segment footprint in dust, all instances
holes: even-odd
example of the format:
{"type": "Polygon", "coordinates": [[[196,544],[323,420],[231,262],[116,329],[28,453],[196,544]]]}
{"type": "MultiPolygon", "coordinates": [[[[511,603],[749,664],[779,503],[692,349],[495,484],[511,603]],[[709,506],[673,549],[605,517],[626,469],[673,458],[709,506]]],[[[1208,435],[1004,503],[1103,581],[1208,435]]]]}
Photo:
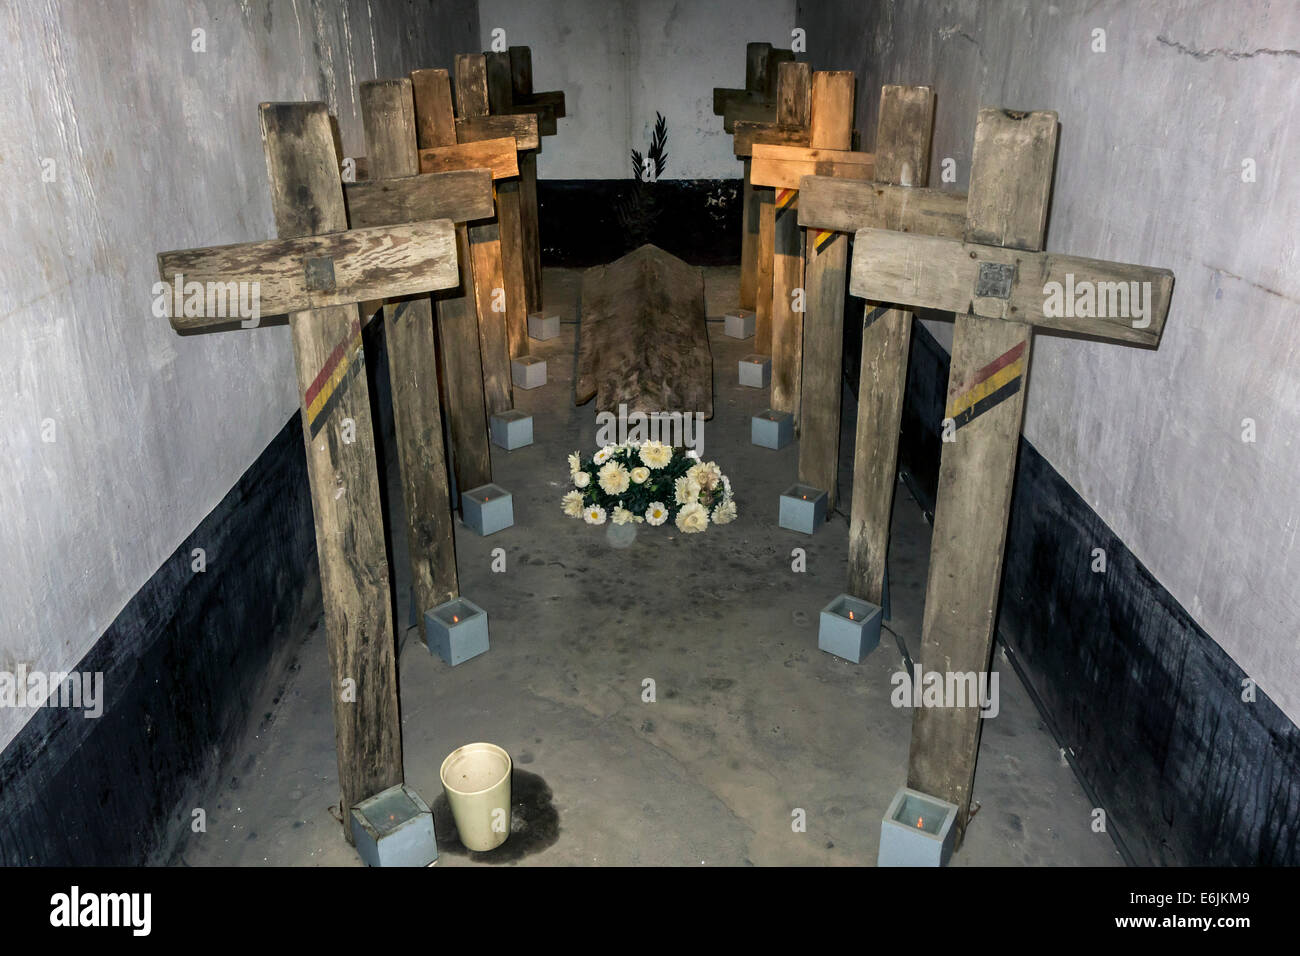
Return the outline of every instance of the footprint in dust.
{"type": "Polygon", "coordinates": [[[431,804],[440,856],[444,853],[468,857],[472,862],[494,864],[511,863],[541,851],[555,844],[560,834],[559,815],[553,803],[553,793],[542,777],[515,767],[512,774],[511,795],[511,831],[506,841],[496,849],[484,852],[468,850],[460,841],[445,792],[439,794],[431,804]]]}

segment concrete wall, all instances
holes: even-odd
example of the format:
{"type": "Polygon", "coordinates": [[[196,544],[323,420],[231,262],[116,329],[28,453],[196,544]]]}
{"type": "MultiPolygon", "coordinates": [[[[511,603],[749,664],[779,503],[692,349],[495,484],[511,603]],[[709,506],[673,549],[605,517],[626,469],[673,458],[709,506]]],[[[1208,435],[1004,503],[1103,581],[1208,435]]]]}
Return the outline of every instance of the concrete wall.
{"type": "Polygon", "coordinates": [[[493,28],[504,28],[508,44],[531,46],[536,90],[563,89],[568,117],[559,120],[559,135],[547,139],[538,162],[539,177],[553,179],[629,179],[631,149],[647,150],[657,110],[665,115],[668,125],[666,179],[739,178],[742,171],[731,150],[731,139],[712,112],[712,88],[744,86],[745,42],[765,40],[789,49],[794,20],[795,0],[533,0],[481,0],[480,11],[482,49],[490,49],[493,28]]]}
{"type": "MultiPolygon", "coordinates": [[[[798,24],[807,29],[809,58],[817,69],[854,69],[858,75],[857,121],[866,146],[873,142],[881,83],[930,84],[938,93],[931,183],[944,157],[956,159],[957,188],[966,189],[976,110],[983,105],[1059,111],[1061,131],[1047,250],[1168,267],[1178,278],[1163,342],[1156,352],[1044,335],[1036,336],[1024,434],[1196,619],[1295,722],[1300,722],[1300,573],[1298,479],[1300,475],[1300,320],[1299,197],[1294,172],[1300,132],[1292,117],[1300,96],[1300,6],[1255,1],[1226,4],[1195,0],[1135,4],[1118,0],[1079,5],[1028,1],[862,2],[800,2],[798,24]],[[1242,442],[1245,418],[1256,422],[1257,441],[1242,442]],[[1243,160],[1254,160],[1257,180],[1243,183],[1243,160]],[[1105,31],[1105,53],[1091,50],[1097,29],[1105,31]]],[[[951,325],[931,322],[931,330],[950,349],[951,325]]]]}
{"type": "MultiPolygon", "coordinates": [[[[256,106],[264,100],[325,100],[338,116],[345,155],[364,153],[356,87],[361,81],[451,63],[452,54],[477,46],[477,10],[472,0],[346,0],[182,0],[144,0],[107,4],[65,0],[9,0],[0,11],[6,65],[0,73],[0,172],[6,184],[0,211],[0,321],[7,349],[0,370],[0,532],[5,598],[0,604],[0,670],[68,668],[76,664],[145,581],[224,496],[299,407],[287,326],[182,338],[150,313],[157,251],[274,236],[256,106]],[[206,30],[206,52],[192,51],[194,29],[206,30]]],[[[31,712],[0,707],[0,749],[11,740],[31,712]]]]}

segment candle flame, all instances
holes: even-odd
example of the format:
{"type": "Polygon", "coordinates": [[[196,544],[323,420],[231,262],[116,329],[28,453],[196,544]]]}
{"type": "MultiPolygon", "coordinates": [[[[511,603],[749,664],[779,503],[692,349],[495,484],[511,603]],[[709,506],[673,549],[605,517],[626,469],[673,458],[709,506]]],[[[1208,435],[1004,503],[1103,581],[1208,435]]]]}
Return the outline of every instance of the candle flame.
{"type": "Polygon", "coordinates": [[[855,620],[854,612],[851,609],[848,613],[850,620],[855,620]]]}
{"type": "Polygon", "coordinates": [[[453,615],[453,623],[458,623],[459,621],[459,616],[457,615],[453,615]]]}
{"type": "Polygon", "coordinates": [[[916,824],[917,828],[923,828],[923,818],[919,816],[916,824]]]}

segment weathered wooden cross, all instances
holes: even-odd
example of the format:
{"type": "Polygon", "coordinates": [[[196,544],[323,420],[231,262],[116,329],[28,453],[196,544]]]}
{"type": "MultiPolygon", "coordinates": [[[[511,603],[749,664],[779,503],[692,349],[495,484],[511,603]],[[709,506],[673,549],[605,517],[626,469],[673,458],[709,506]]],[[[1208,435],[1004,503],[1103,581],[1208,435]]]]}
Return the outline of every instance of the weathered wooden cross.
{"type": "MultiPolygon", "coordinates": [[[[755,185],[776,188],[773,263],[771,408],[793,413],[798,428],[801,420],[804,320],[805,302],[797,301],[805,288],[803,234],[797,215],[800,179],[813,173],[866,181],[873,176],[874,158],[871,154],[852,151],[854,103],[854,74],[846,71],[818,72],[813,75],[809,111],[809,146],[754,144],[751,175],[755,185]]],[[[835,249],[834,237],[819,234],[808,254],[816,279],[844,253],[835,249]]]]}
{"type": "MultiPolygon", "coordinates": [[[[844,309],[848,270],[848,233],[867,225],[884,226],[883,222],[855,222],[852,229],[844,229],[844,206],[823,201],[822,186],[829,181],[859,192],[870,188],[856,178],[835,180],[827,176],[805,176],[801,181],[799,224],[806,229],[805,304],[800,409],[799,482],[828,491],[828,509],[836,504],[839,451],[844,309]]],[[[893,319],[877,317],[864,341],[862,390],[858,422],[869,430],[857,443],[852,528],[858,528],[858,491],[886,497],[886,515],[892,502],[893,469],[910,319],[905,312],[893,319]],[[891,433],[880,435],[864,409],[874,409],[885,396],[876,393],[885,389],[895,424],[891,433]],[[863,480],[864,473],[876,465],[890,479],[882,489],[863,480]],[[883,359],[878,353],[885,344],[894,346],[883,359]],[[890,375],[886,383],[878,377],[886,370],[890,375]]],[[[924,186],[927,177],[934,96],[930,87],[890,86],[882,88],[872,171],[874,182],[924,186]]],[[[880,593],[851,587],[849,593],[882,604],[880,593]]],[[[883,559],[878,570],[883,577],[883,559]]]]}
{"type": "MultiPolygon", "coordinates": [[[[357,303],[370,299],[421,294],[455,285],[457,272],[453,225],[446,219],[349,231],[334,139],[325,104],[263,104],[259,111],[279,240],[164,253],[158,256],[160,278],[201,289],[248,287],[257,290],[261,312],[288,315],[294,348],[324,605],[343,816],[359,801],[403,780],[392,613],[373,431],[357,303]]],[[[181,308],[170,315],[172,327],[184,331],[227,325],[230,319],[181,308]]]]}
{"type": "MultiPolygon", "coordinates": [[[[422,621],[424,612],[459,595],[438,376],[439,357],[432,302],[427,294],[389,302],[383,308],[399,466],[406,515],[414,623],[422,621]]],[[[359,87],[370,179],[344,187],[352,228],[389,225],[436,218],[459,224],[493,214],[491,173],[484,169],[418,175],[419,166],[412,82],[406,78],[366,82],[359,87]]],[[[460,347],[444,336],[446,348],[460,347]]]]}
{"type": "MultiPolygon", "coordinates": [[[[759,252],[762,205],[772,203],[771,190],[754,190],[750,176],[750,149],[754,141],[752,129],[747,136],[744,128],[755,124],[764,128],[776,125],[780,64],[794,61],[790,50],[774,50],[770,42],[747,43],[745,85],[743,89],[713,88],[713,113],[723,117],[724,132],[734,133],[735,154],[743,159],[742,232],[740,306],[757,312],[759,305],[759,252]]],[[[802,143],[806,144],[806,120],[802,143]]],[[[762,139],[756,141],[767,142],[776,140],[762,139]]],[[[758,350],[766,354],[765,346],[758,350]]]]}
{"type": "MultiPolygon", "coordinates": [[[[955,327],[920,658],[927,670],[956,673],[984,672],[990,660],[1033,329],[1038,327],[1133,344],[1157,346],[1168,311],[1174,276],[1168,270],[1042,253],[1058,131],[1056,113],[982,109],[976,127],[964,235],[959,239],[866,228],[855,234],[850,290],[870,300],[954,312],[955,327]]],[[[958,805],[958,840],[967,824],[980,734],[980,709],[977,701],[968,707],[920,708],[914,716],[908,785],[958,805]]]]}
{"type": "MultiPolygon", "coordinates": [[[[868,227],[960,238],[966,227],[966,194],[925,188],[935,99],[929,87],[886,86],[882,90],[876,149],[875,182],[870,184],[817,175],[801,179],[799,221],[824,240],[825,233],[844,234],[868,227]]],[[[849,540],[848,593],[882,605],[896,466],[912,319],[911,313],[870,303],[864,315],[849,540]]],[[[800,481],[834,490],[838,464],[843,307],[846,276],[844,257],[835,268],[826,267],[807,280],[808,303],[804,392],[804,424],[800,444],[800,481]]]]}
{"type": "MultiPolygon", "coordinates": [[[[462,492],[491,481],[491,468],[487,426],[488,414],[513,405],[504,308],[509,295],[500,276],[498,247],[475,248],[475,232],[488,224],[495,230],[495,207],[488,217],[456,225],[460,280],[456,293],[438,298],[438,326],[453,453],[452,462],[457,488],[462,492]]],[[[420,172],[488,169],[494,183],[517,174],[514,139],[508,136],[457,143],[449,75],[445,69],[425,69],[411,72],[420,172]]]]}
{"type": "MultiPolygon", "coordinates": [[[[511,46],[506,53],[490,52],[485,54],[490,113],[502,116],[536,117],[538,136],[551,136],[557,133],[557,119],[566,116],[564,92],[560,91],[535,92],[533,88],[531,49],[527,46],[511,46]]],[[[525,314],[540,310],[543,306],[537,178],[537,155],[542,149],[541,141],[529,146],[521,138],[519,160],[520,175],[518,180],[520,229],[522,242],[526,305],[525,314]]]]}

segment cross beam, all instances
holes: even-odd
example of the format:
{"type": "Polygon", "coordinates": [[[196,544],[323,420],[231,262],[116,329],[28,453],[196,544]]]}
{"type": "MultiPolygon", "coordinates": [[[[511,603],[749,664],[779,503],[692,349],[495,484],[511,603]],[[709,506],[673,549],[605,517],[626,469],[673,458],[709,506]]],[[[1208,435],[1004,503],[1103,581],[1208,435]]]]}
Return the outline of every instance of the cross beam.
{"type": "MultiPolygon", "coordinates": [[[[260,117],[277,230],[282,241],[317,236],[326,241],[296,259],[306,299],[271,299],[275,307],[308,305],[289,314],[297,374],[323,596],[343,819],[353,805],[403,780],[391,598],[371,414],[356,300],[401,291],[426,292],[448,284],[455,269],[454,253],[446,243],[448,222],[389,228],[388,243],[361,236],[368,251],[333,255],[347,227],[344,197],[329,115],[324,103],[261,104],[260,117]],[[395,257],[407,257],[398,275],[420,276],[420,289],[411,289],[402,281],[345,284],[340,292],[338,276],[386,273],[395,257]],[[412,257],[407,248],[435,241],[443,251],[412,257]]],[[[214,264],[229,261],[218,251],[205,281],[228,282],[268,280],[276,289],[280,267],[259,271],[256,255],[226,274],[214,264]]],[[[160,278],[172,283],[177,262],[191,268],[203,260],[200,249],[160,255],[160,278]]],[[[240,244],[248,252],[260,244],[240,244]]]]}
{"type": "MultiPolygon", "coordinates": [[[[1063,328],[1046,320],[1053,307],[1032,305],[1034,288],[1047,301],[1053,294],[1048,284],[1077,265],[1090,283],[1117,281],[1150,283],[1147,313],[1129,317],[1130,331],[1110,316],[1070,319],[1069,331],[1116,341],[1157,345],[1167,312],[1174,277],[1169,271],[1042,254],[1058,128],[1056,113],[983,109],[976,126],[964,242],[924,246],[939,259],[901,265],[900,258],[918,251],[909,234],[860,232],[855,242],[851,284],[853,293],[913,307],[923,300],[957,307],[945,423],[949,439],[943,444],[920,657],[927,668],[958,673],[985,671],[989,665],[1012,490],[1034,326],[1063,328]]],[[[981,726],[978,703],[962,708],[920,708],[914,716],[908,785],[958,805],[958,840],[967,825],[981,726]]]]}

